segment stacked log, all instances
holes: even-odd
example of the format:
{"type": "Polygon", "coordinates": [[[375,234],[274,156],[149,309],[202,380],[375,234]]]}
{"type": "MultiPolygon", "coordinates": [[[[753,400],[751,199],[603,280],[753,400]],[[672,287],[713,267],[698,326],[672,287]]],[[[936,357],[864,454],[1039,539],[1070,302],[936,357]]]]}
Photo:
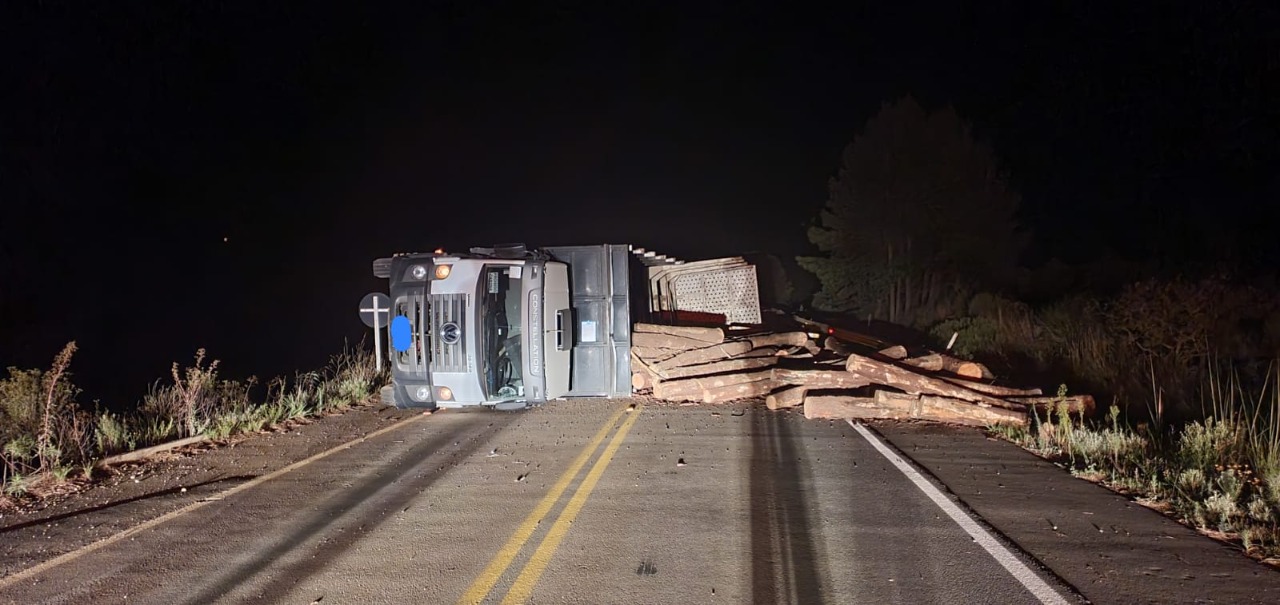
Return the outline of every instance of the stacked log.
{"type": "Polygon", "coordinates": [[[821,350],[805,332],[762,333],[750,330],[731,330],[728,334],[721,328],[658,325],[641,323],[634,326],[632,337],[633,386],[640,390],[650,390],[655,398],[672,401],[692,401],[704,403],[721,403],[740,399],[765,396],[779,384],[774,379],[771,369],[782,358],[811,357],[821,350]]]}
{"type": "Polygon", "coordinates": [[[829,337],[815,343],[815,335],[805,331],[773,332],[725,328],[636,324],[632,336],[633,387],[657,399],[676,402],[719,403],[760,397],[771,410],[803,407],[806,418],[870,418],[923,419],[978,426],[1001,423],[1028,424],[1031,411],[1043,418],[1064,404],[1072,415],[1092,415],[1096,406],[1091,396],[1045,397],[1041,391],[993,384],[993,372],[982,364],[934,351],[912,353],[902,345],[872,347],[866,354],[856,353],[853,345],[829,337]]]}

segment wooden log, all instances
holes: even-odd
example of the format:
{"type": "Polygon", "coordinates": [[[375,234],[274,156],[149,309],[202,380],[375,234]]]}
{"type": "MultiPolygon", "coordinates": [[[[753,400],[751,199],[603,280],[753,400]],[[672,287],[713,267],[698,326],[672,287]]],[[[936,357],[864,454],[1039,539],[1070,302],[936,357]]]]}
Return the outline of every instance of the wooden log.
{"type": "Polygon", "coordinates": [[[1006,397],[1011,401],[1035,407],[1037,413],[1041,419],[1047,418],[1048,413],[1055,412],[1060,402],[1067,404],[1069,414],[1087,417],[1094,415],[1096,405],[1094,399],[1091,395],[1080,395],[1068,396],[1061,398],[1054,396],[1018,396],[1006,397]]]}
{"type": "Polygon", "coordinates": [[[822,349],[815,341],[811,339],[807,339],[805,343],[801,346],[808,352],[811,357],[816,356],[821,353],[822,349]]]}
{"type": "Polygon", "coordinates": [[[724,332],[721,328],[686,326],[673,326],[644,323],[636,323],[633,328],[633,333],[646,333],[672,335],[695,340],[708,344],[718,344],[724,341],[724,332]]]}
{"type": "Polygon", "coordinates": [[[807,419],[826,419],[833,420],[856,419],[908,419],[912,417],[910,407],[886,405],[872,397],[834,396],[818,396],[804,397],[804,414],[807,419]]]}
{"type": "Polygon", "coordinates": [[[923,370],[931,372],[937,372],[943,369],[943,365],[942,355],[935,353],[911,358],[902,359],[902,363],[923,370]]]}
{"type": "Polygon", "coordinates": [[[651,389],[660,381],[648,363],[635,354],[634,349],[631,354],[632,368],[632,386],[635,391],[651,389]]]}
{"type": "Polygon", "coordinates": [[[905,347],[900,344],[880,350],[878,353],[883,356],[893,359],[901,360],[908,358],[908,353],[905,347]]]}
{"type": "Polygon", "coordinates": [[[656,369],[667,369],[685,365],[694,365],[742,356],[752,351],[753,347],[750,342],[726,342],[724,343],[686,351],[675,356],[652,365],[656,369]]]}
{"type": "Polygon", "coordinates": [[[846,370],[870,379],[871,383],[894,387],[912,394],[928,394],[954,398],[1022,412],[1026,410],[1025,405],[1000,399],[938,378],[918,373],[909,369],[856,354],[851,354],[846,363],[846,370]]]}
{"type": "Polygon", "coordinates": [[[943,376],[938,376],[938,378],[957,385],[986,394],[1004,398],[1017,397],[1029,397],[1038,396],[1044,394],[1040,388],[1025,389],[989,384],[959,377],[943,376]]]}
{"type": "Polygon", "coordinates": [[[672,349],[683,351],[707,347],[708,342],[682,336],[656,333],[632,333],[631,338],[631,343],[633,347],[672,349]]]}
{"type": "Polygon", "coordinates": [[[766,407],[771,410],[786,409],[795,407],[803,404],[809,387],[801,386],[787,386],[787,387],[776,390],[769,394],[766,398],[766,407]]]}
{"type": "Polygon", "coordinates": [[[632,346],[631,351],[645,361],[652,363],[670,359],[684,350],[647,347],[642,347],[632,346]]]}
{"type": "Polygon", "coordinates": [[[697,401],[705,403],[718,403],[751,397],[763,397],[776,388],[776,384],[771,379],[771,372],[767,370],[748,372],[696,378],[690,378],[661,382],[654,387],[653,396],[658,399],[670,401],[697,401]]]}
{"type": "Polygon", "coordinates": [[[852,389],[872,384],[864,376],[846,371],[832,370],[797,370],[781,368],[773,368],[773,380],[781,384],[799,385],[817,389],[852,389]]]}
{"type": "Polygon", "coordinates": [[[1025,414],[1001,408],[989,407],[960,400],[933,396],[916,396],[879,391],[874,397],[831,396],[805,397],[804,410],[806,418],[831,419],[861,418],[878,419],[921,419],[972,426],[986,426],[992,424],[1005,424],[1024,425],[1028,422],[1025,414]]]}
{"type": "Polygon", "coordinates": [[[779,357],[770,355],[757,357],[743,357],[718,361],[711,363],[677,367],[666,369],[655,369],[655,373],[663,380],[667,380],[755,369],[772,366],[777,363],[779,357]]]}
{"type": "Polygon", "coordinates": [[[197,435],[153,446],[119,454],[102,459],[94,463],[95,468],[105,468],[117,464],[141,461],[153,455],[174,449],[209,441],[208,437],[204,435],[197,435]]]}
{"type": "Polygon", "coordinates": [[[822,348],[841,356],[846,356],[852,352],[852,348],[848,344],[833,337],[828,337],[823,340],[822,348]]]}
{"type": "Polygon", "coordinates": [[[882,391],[875,392],[876,399],[881,402],[899,405],[903,402],[913,406],[917,418],[960,424],[979,426],[996,423],[1004,423],[1022,425],[1028,424],[1029,418],[1025,411],[993,407],[980,403],[975,403],[953,398],[931,395],[914,395],[882,391]]]}
{"type": "Polygon", "coordinates": [[[632,391],[637,392],[651,389],[652,387],[647,378],[643,373],[637,371],[633,371],[631,381],[632,391]]]}
{"type": "Polygon", "coordinates": [[[994,376],[986,366],[977,362],[957,358],[937,353],[932,353],[927,355],[911,358],[903,359],[902,362],[909,365],[933,372],[948,372],[963,377],[977,380],[994,378],[994,376]]]}
{"type": "Polygon", "coordinates": [[[774,346],[778,347],[787,346],[804,346],[808,339],[807,333],[803,332],[786,332],[784,333],[776,333],[748,336],[745,340],[751,343],[751,348],[759,348],[769,346],[774,346]]]}

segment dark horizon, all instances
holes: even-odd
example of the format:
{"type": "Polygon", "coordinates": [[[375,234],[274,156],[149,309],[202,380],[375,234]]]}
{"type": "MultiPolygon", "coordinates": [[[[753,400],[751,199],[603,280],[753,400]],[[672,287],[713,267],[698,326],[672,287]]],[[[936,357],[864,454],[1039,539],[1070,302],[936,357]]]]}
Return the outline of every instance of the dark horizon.
{"type": "Polygon", "coordinates": [[[45,368],[67,340],[80,343],[72,368],[85,402],[121,407],[204,346],[231,378],[315,369],[343,345],[367,333],[354,310],[363,293],[386,287],[369,272],[372,259],[395,252],[525,241],[531,244],[629,243],[692,259],[761,251],[786,259],[812,251],[804,234],[823,205],[843,149],[882,105],[911,95],[929,110],[951,105],[994,150],[1022,199],[1020,218],[1035,236],[1022,264],[1033,267],[1055,257],[1077,263],[1118,255],[1184,269],[1227,261],[1259,272],[1280,266],[1277,197],[1280,192],[1280,46],[1274,41],[1278,9],[1267,3],[1028,6],[1008,1],[973,6],[770,11],[717,2],[694,9],[526,9],[468,3],[399,9],[319,3],[266,7],[250,3],[192,7],[160,2],[86,9],[49,2],[8,11],[4,37],[19,67],[1,129],[4,218],[0,223],[0,367],[45,368]]]}

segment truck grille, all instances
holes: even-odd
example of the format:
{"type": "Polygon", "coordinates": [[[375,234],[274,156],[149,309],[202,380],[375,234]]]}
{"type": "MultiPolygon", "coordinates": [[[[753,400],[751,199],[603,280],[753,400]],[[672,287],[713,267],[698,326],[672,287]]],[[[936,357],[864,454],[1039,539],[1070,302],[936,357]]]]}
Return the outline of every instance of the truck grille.
{"type": "Polygon", "coordinates": [[[430,315],[427,319],[430,332],[431,370],[439,372],[465,372],[468,368],[468,360],[466,352],[466,343],[469,336],[466,318],[466,312],[469,296],[465,294],[437,294],[431,296],[431,304],[427,311],[430,315]],[[445,334],[445,327],[448,323],[456,326],[455,339],[449,343],[451,334],[445,334]]]}
{"type": "Polygon", "coordinates": [[[419,332],[419,328],[422,324],[424,309],[423,297],[419,294],[410,294],[397,299],[395,314],[409,318],[411,327],[410,332],[411,339],[410,346],[405,350],[396,352],[395,356],[401,370],[412,372],[424,372],[426,368],[427,358],[419,332]]]}

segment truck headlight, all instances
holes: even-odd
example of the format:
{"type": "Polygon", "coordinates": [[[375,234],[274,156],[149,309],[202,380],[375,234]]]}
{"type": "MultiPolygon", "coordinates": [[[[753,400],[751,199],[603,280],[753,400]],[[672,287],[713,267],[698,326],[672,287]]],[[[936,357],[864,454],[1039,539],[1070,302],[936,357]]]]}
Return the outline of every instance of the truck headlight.
{"type": "Polygon", "coordinates": [[[451,265],[445,264],[436,265],[434,273],[435,279],[440,280],[446,279],[450,275],[451,271],[451,265]]]}
{"type": "Polygon", "coordinates": [[[453,396],[451,389],[448,387],[442,387],[437,388],[437,400],[442,401],[447,401],[452,400],[453,396]]]}
{"type": "Polygon", "coordinates": [[[425,386],[421,386],[416,389],[415,396],[417,400],[422,401],[427,401],[430,397],[430,389],[425,386]]]}
{"type": "Polygon", "coordinates": [[[421,280],[426,278],[427,272],[425,266],[421,265],[416,265],[411,268],[411,274],[414,279],[421,280]]]}

